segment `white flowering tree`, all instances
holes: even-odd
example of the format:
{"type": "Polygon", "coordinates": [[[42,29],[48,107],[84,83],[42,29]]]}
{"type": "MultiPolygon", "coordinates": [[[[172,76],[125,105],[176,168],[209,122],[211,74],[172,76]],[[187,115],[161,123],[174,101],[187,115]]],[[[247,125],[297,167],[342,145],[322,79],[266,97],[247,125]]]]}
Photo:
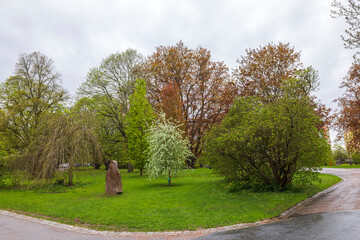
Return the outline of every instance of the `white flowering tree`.
{"type": "Polygon", "coordinates": [[[183,131],[177,126],[165,118],[165,114],[161,113],[159,118],[148,130],[146,138],[148,143],[147,162],[146,168],[148,173],[148,177],[151,179],[157,178],[161,176],[168,177],[168,185],[171,186],[171,177],[180,173],[186,166],[185,159],[193,155],[189,148],[189,142],[187,138],[183,138],[183,131]]]}

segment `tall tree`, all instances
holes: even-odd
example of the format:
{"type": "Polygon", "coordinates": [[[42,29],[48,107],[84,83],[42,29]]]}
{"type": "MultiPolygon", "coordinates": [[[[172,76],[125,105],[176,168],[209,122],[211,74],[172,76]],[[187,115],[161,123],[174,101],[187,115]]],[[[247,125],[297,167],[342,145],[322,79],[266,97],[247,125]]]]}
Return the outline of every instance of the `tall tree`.
{"type": "MultiPolygon", "coordinates": [[[[150,83],[149,89],[151,101],[159,110],[161,103],[161,90],[170,83],[175,83],[179,91],[185,123],[185,132],[190,142],[191,150],[197,158],[201,153],[201,144],[204,134],[215,124],[221,121],[228,111],[236,94],[235,86],[231,81],[228,72],[228,67],[222,62],[216,62],[212,61],[210,51],[199,46],[196,50],[187,48],[181,41],[174,46],[159,46],[156,50],[147,60],[143,69],[144,76],[150,83]]],[[[194,166],[196,159],[195,157],[187,164],[194,166]]]]}
{"type": "Polygon", "coordinates": [[[38,52],[28,54],[22,54],[16,64],[15,71],[15,75],[8,78],[0,87],[0,105],[2,109],[1,123],[0,130],[7,141],[11,148],[18,150],[22,150],[30,144],[33,138],[34,133],[42,119],[48,114],[59,110],[64,102],[68,97],[67,93],[60,85],[60,74],[54,70],[53,61],[44,55],[38,52]]]}
{"type": "Polygon", "coordinates": [[[127,117],[127,124],[126,131],[128,142],[128,150],[130,159],[134,166],[140,170],[140,176],[142,176],[145,167],[146,161],[146,151],[148,147],[148,144],[145,137],[147,129],[150,127],[155,117],[152,107],[149,103],[146,97],[146,83],[144,79],[139,79],[136,83],[134,93],[130,97],[129,101],[130,105],[129,111],[127,117]]]}
{"type": "MultiPolygon", "coordinates": [[[[300,60],[300,53],[295,51],[294,47],[291,47],[289,43],[285,44],[280,42],[279,44],[270,43],[265,46],[254,49],[247,49],[246,54],[237,61],[239,65],[233,72],[233,77],[238,86],[240,96],[255,96],[260,98],[265,103],[270,103],[275,101],[284,95],[284,91],[283,84],[290,79],[297,78],[303,79],[301,80],[302,85],[298,86],[300,90],[310,96],[310,92],[317,90],[319,83],[317,71],[312,68],[313,67],[304,68],[300,60]]],[[[323,121],[319,123],[319,129],[328,124],[330,120],[329,115],[330,109],[316,100],[314,96],[311,97],[314,107],[314,109],[323,121]]]]}
{"type": "Polygon", "coordinates": [[[81,97],[93,98],[95,104],[91,106],[93,111],[97,112],[112,122],[122,136],[126,139],[125,126],[125,117],[129,109],[129,98],[133,91],[136,78],[137,78],[136,69],[142,63],[143,59],[142,55],[135,50],[129,49],[121,53],[112,54],[102,61],[99,67],[92,68],[89,72],[86,81],[78,88],[78,95],[81,97]]]}
{"type": "Polygon", "coordinates": [[[360,118],[359,114],[360,110],[360,65],[354,63],[351,67],[347,75],[342,82],[340,87],[345,89],[344,95],[336,100],[340,109],[336,114],[336,124],[338,132],[342,136],[347,132],[351,133],[351,137],[348,138],[347,143],[350,149],[351,149],[355,152],[360,151],[360,118]]]}
{"type": "MultiPolygon", "coordinates": [[[[353,0],[347,0],[347,5],[344,5],[339,1],[334,0],[331,5],[334,8],[331,12],[331,16],[334,18],[344,17],[349,28],[345,30],[346,36],[342,35],[341,37],[344,42],[345,48],[349,49],[360,48],[360,23],[359,19],[360,15],[360,5],[359,1],[353,0]]],[[[356,61],[359,53],[359,52],[354,55],[356,61]]]]}

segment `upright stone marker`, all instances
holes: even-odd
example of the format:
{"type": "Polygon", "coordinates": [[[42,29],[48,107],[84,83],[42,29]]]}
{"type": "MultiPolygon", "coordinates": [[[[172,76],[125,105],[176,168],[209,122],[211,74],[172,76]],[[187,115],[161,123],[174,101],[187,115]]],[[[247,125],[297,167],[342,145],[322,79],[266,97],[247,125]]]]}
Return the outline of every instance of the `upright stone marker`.
{"type": "Polygon", "coordinates": [[[122,183],[121,176],[118,170],[118,165],[116,161],[111,161],[111,163],[109,165],[108,170],[106,176],[106,189],[105,189],[107,194],[121,194],[122,192],[122,183]]]}

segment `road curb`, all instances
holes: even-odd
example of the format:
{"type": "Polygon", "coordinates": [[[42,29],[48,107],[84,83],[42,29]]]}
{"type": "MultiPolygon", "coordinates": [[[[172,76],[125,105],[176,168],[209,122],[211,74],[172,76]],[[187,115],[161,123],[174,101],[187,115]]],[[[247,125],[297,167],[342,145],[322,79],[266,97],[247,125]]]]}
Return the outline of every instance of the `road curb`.
{"type": "Polygon", "coordinates": [[[338,177],[342,178],[342,180],[334,185],[318,193],[311,197],[304,200],[290,208],[291,209],[286,210],[279,215],[278,218],[282,219],[290,217],[292,215],[299,210],[313,201],[334,190],[344,183],[345,181],[345,179],[339,176],[338,177]]]}

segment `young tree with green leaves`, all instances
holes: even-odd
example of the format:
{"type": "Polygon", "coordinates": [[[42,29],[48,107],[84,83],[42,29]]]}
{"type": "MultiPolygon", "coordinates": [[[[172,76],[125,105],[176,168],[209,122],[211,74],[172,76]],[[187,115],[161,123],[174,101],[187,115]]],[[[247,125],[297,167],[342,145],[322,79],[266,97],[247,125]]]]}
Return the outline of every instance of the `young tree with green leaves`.
{"type": "Polygon", "coordinates": [[[146,83],[144,79],[138,79],[135,84],[135,87],[133,95],[131,95],[129,101],[130,105],[126,120],[127,123],[126,132],[128,143],[128,149],[130,161],[133,163],[134,167],[140,169],[140,176],[142,176],[146,163],[146,155],[145,151],[148,149],[148,144],[145,137],[147,129],[151,126],[152,123],[155,118],[155,114],[153,110],[146,97],[146,83]]]}
{"type": "Polygon", "coordinates": [[[167,119],[163,112],[160,117],[148,130],[146,137],[149,146],[148,149],[148,158],[146,168],[150,179],[159,177],[160,176],[168,177],[168,186],[171,186],[171,178],[183,171],[186,166],[185,162],[186,158],[191,157],[192,153],[189,148],[189,141],[187,138],[183,138],[183,131],[171,121],[167,119]]]}

